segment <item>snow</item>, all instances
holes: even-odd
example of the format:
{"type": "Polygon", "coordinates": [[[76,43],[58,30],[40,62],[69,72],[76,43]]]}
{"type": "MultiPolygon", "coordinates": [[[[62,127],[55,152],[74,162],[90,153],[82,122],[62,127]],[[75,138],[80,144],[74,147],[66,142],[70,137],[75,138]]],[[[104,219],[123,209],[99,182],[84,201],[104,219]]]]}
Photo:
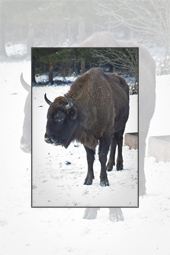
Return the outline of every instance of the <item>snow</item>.
{"type": "Polygon", "coordinates": [[[26,44],[22,43],[19,42],[14,44],[13,42],[8,42],[6,45],[5,49],[6,51],[7,56],[11,57],[12,56],[23,56],[23,54],[27,54],[27,48],[26,44]]]}
{"type": "MultiPolygon", "coordinates": [[[[73,75],[72,76],[68,76],[64,77],[55,75],[55,74],[54,72],[54,76],[53,80],[56,85],[58,81],[59,82],[62,83],[63,81],[63,85],[65,83],[69,84],[67,83],[71,83],[77,79],[77,77],[73,75]]],[[[49,74],[37,74],[35,78],[37,83],[43,84],[44,83],[48,82],[49,76],[49,74]]]]}
{"type": "MultiPolygon", "coordinates": [[[[145,157],[145,170],[147,182],[147,194],[139,198],[139,208],[126,208],[122,210],[124,215],[124,221],[120,221],[115,223],[109,220],[109,210],[106,208],[100,209],[96,220],[83,220],[84,208],[76,208],[72,209],[66,208],[31,208],[31,155],[23,153],[20,149],[20,140],[24,115],[23,110],[27,92],[23,90],[19,80],[20,73],[23,72],[25,80],[30,84],[30,61],[5,62],[0,63],[0,70],[2,75],[0,76],[1,90],[1,159],[0,197],[1,201],[0,216],[0,222],[1,242],[0,246],[1,254],[5,255],[18,254],[39,254],[43,255],[50,254],[63,254],[86,255],[103,254],[110,255],[114,253],[120,254],[139,254],[170,255],[170,241],[169,243],[170,230],[169,226],[170,220],[170,194],[169,190],[170,176],[170,163],[161,162],[157,163],[154,158],[145,157]]],[[[169,134],[169,117],[170,101],[165,101],[169,97],[170,75],[157,77],[156,97],[156,109],[150,126],[149,135],[158,135],[169,134]],[[162,115],[162,108],[164,112],[162,115]]],[[[70,179],[70,183],[75,182],[71,176],[70,171],[82,173],[81,177],[78,181],[79,185],[83,183],[85,171],[70,168],[78,164],[77,163],[65,166],[65,158],[61,157],[62,166],[60,172],[64,166],[70,179]]],[[[41,180],[35,184],[38,188],[39,183],[44,181],[50,177],[52,182],[59,174],[50,167],[44,176],[40,174],[41,180]]],[[[124,152],[129,161],[134,154],[125,147],[124,152]]],[[[43,107],[37,108],[40,112],[46,109],[42,99],[43,107]]],[[[66,160],[72,162],[71,157],[68,150],[68,156],[66,160]]],[[[94,188],[99,187],[97,176],[94,188]]],[[[50,150],[56,150],[56,148],[49,145],[50,150]]],[[[76,151],[79,149],[72,145],[72,149],[76,151]]],[[[128,172],[124,171],[119,174],[124,175],[128,172]]],[[[80,163],[84,166],[84,158],[80,163]]],[[[47,96],[52,100],[51,94],[47,96]]],[[[43,183],[48,186],[48,181],[43,183]]],[[[115,170],[111,174],[116,175],[115,170]]],[[[108,180],[112,180],[111,175],[108,180]]],[[[46,163],[50,164],[50,160],[46,163]]]]}

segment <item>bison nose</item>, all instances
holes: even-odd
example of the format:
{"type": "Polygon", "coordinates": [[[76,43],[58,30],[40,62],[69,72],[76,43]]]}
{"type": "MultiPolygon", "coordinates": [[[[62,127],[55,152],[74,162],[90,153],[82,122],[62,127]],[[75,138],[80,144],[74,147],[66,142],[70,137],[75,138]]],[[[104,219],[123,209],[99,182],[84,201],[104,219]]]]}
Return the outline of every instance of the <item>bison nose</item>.
{"type": "Polygon", "coordinates": [[[50,137],[49,138],[45,132],[44,141],[48,143],[52,143],[52,139],[50,137]]]}
{"type": "Polygon", "coordinates": [[[46,141],[49,139],[46,133],[45,132],[44,139],[46,141]]]}

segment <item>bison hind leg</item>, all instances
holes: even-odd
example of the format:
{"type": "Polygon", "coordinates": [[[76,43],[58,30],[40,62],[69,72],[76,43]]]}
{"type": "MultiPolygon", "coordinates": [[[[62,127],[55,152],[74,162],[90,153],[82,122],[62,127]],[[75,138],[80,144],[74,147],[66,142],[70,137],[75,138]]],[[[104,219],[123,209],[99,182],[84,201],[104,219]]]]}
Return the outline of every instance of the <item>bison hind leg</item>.
{"type": "Polygon", "coordinates": [[[109,172],[113,170],[113,166],[111,167],[108,163],[106,169],[108,172],[109,172]]]}
{"type": "Polygon", "coordinates": [[[118,161],[120,160],[117,161],[116,169],[119,171],[119,170],[123,170],[123,160],[118,161]]]}
{"type": "Polygon", "coordinates": [[[115,166],[115,161],[111,159],[109,159],[109,162],[107,164],[106,169],[108,172],[113,170],[113,166],[115,166]]]}
{"type": "Polygon", "coordinates": [[[107,164],[107,168],[106,166],[107,171],[111,171],[113,170],[113,166],[115,166],[115,156],[116,146],[117,144],[115,134],[114,134],[112,138],[110,149],[110,153],[109,160],[107,164]]]}
{"type": "Polygon", "coordinates": [[[117,160],[116,169],[119,170],[123,170],[123,160],[122,151],[123,141],[123,137],[124,129],[120,131],[119,131],[115,134],[117,146],[118,148],[118,153],[117,160]]]}
{"type": "Polygon", "coordinates": [[[110,144],[110,133],[106,134],[100,139],[99,150],[99,160],[101,164],[100,180],[100,184],[102,187],[109,186],[109,182],[107,177],[106,166],[107,156],[110,144]]]}

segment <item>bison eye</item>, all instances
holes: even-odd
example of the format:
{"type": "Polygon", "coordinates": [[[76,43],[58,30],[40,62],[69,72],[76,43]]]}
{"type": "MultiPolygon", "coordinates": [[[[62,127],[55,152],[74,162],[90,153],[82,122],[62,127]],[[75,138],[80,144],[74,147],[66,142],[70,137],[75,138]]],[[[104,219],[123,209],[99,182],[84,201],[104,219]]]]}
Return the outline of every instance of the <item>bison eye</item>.
{"type": "Polygon", "coordinates": [[[60,113],[57,113],[54,117],[55,122],[63,124],[62,123],[64,122],[65,118],[65,114],[62,112],[58,112],[60,113]]]}

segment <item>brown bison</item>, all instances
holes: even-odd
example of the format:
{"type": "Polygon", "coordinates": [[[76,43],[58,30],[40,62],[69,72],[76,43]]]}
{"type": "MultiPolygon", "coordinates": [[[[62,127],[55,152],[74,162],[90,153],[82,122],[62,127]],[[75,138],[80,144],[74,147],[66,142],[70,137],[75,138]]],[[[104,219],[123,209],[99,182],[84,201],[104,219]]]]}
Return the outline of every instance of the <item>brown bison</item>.
{"type": "Polygon", "coordinates": [[[73,83],[69,92],[63,97],[58,97],[52,102],[45,96],[46,102],[50,105],[47,116],[47,121],[45,137],[45,142],[57,145],[63,145],[66,149],[72,141],[76,140],[80,142],[84,145],[87,154],[88,170],[84,184],[91,185],[94,178],[93,167],[95,149],[99,140],[99,158],[101,165],[100,182],[101,186],[108,186],[109,184],[106,171],[106,164],[107,156],[110,145],[111,145],[111,149],[110,158],[107,166],[109,171],[113,168],[114,162],[114,151],[117,144],[118,147],[117,170],[123,169],[122,146],[123,135],[129,112],[129,89],[127,84],[122,77],[107,73],[104,73],[101,68],[92,68],[80,77],[73,83]]]}

